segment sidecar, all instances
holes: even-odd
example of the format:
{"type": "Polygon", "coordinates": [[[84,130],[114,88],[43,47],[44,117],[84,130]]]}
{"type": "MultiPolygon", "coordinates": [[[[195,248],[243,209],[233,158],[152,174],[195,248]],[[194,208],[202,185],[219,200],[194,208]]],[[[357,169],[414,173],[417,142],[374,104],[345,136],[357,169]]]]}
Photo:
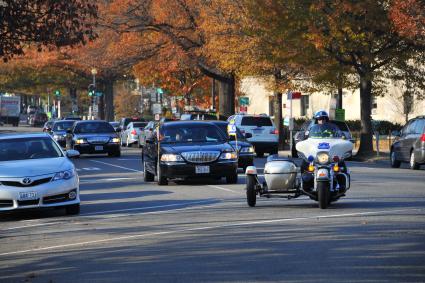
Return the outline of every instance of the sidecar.
{"type": "Polygon", "coordinates": [[[246,172],[247,184],[246,188],[247,200],[249,206],[254,207],[256,204],[256,196],[270,198],[274,197],[287,198],[289,199],[298,197],[302,195],[301,184],[301,170],[291,159],[278,156],[279,155],[272,155],[267,160],[264,170],[264,177],[265,181],[261,182],[258,176],[256,166],[251,166],[247,167],[246,172]]]}

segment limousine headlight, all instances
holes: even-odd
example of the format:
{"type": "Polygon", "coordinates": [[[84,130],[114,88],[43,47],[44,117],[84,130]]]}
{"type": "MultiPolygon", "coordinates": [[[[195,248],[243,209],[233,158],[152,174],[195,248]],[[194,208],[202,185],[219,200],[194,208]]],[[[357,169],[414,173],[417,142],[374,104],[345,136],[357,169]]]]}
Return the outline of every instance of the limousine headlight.
{"type": "Polygon", "coordinates": [[[185,160],[180,156],[182,155],[172,154],[163,154],[161,157],[161,161],[164,162],[182,162],[185,160]]]}
{"type": "Polygon", "coordinates": [[[230,160],[237,159],[237,153],[235,152],[225,152],[221,154],[220,159],[223,160],[230,160]]]}

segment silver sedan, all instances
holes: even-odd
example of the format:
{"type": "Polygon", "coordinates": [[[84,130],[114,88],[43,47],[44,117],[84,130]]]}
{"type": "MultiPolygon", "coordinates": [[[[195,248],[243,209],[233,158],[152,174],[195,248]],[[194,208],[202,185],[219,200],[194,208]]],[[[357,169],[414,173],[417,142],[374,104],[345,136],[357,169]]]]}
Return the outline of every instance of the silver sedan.
{"type": "Polygon", "coordinates": [[[71,150],[65,153],[55,141],[47,134],[5,134],[0,136],[0,212],[20,209],[58,207],[64,207],[67,214],[78,214],[80,210],[79,183],[79,178],[73,163],[69,159],[69,157],[76,157],[79,155],[78,151],[71,150]]]}

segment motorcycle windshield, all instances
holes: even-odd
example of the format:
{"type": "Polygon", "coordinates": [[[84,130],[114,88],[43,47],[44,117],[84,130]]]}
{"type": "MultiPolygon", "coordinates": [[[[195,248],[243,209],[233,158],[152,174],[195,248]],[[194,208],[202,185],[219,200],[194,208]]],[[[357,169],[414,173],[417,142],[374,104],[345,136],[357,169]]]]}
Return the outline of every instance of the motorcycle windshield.
{"type": "Polygon", "coordinates": [[[326,124],[317,124],[311,127],[309,135],[310,138],[328,139],[331,138],[340,138],[342,137],[342,133],[339,129],[338,127],[333,124],[329,123],[324,123],[326,124]]]}

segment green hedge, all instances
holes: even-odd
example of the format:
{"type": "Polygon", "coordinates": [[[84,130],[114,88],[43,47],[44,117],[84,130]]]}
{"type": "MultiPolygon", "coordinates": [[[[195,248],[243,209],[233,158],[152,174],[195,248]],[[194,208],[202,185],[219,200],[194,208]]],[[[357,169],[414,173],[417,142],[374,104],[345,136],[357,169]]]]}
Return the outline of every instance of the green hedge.
{"type": "MultiPolygon", "coordinates": [[[[372,127],[374,132],[378,131],[380,135],[387,135],[390,131],[399,130],[403,127],[403,126],[397,123],[393,123],[389,121],[383,120],[372,120],[372,127]]],[[[362,127],[361,126],[361,121],[359,120],[347,120],[346,122],[351,131],[361,131],[362,127]]]]}

